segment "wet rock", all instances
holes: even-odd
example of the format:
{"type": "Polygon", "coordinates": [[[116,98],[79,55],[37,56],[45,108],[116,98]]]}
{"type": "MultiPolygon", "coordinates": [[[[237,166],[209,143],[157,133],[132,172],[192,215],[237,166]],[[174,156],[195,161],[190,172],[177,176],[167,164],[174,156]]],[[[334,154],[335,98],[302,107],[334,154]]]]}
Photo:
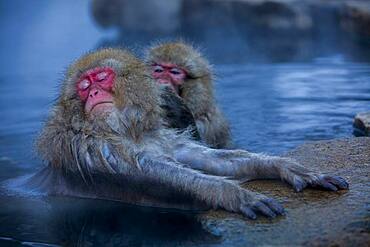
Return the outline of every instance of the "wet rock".
{"type": "Polygon", "coordinates": [[[180,24],[179,14],[180,14],[182,0],[159,0],[155,1],[141,0],[129,1],[131,0],[93,0],[91,7],[92,13],[96,21],[103,27],[117,27],[120,29],[131,31],[133,30],[138,31],[150,32],[154,31],[158,33],[168,33],[177,30],[180,24]]]}
{"type": "Polygon", "coordinates": [[[258,28],[283,31],[289,30],[292,31],[303,31],[310,30],[313,24],[312,19],[306,5],[299,3],[299,1],[280,1],[276,0],[274,1],[234,1],[233,6],[235,16],[244,18],[244,21],[240,19],[241,22],[245,22],[258,28]]]}
{"type": "Polygon", "coordinates": [[[265,61],[271,61],[275,62],[305,60],[315,58],[319,56],[330,56],[338,50],[361,57],[366,60],[363,50],[370,50],[370,48],[359,45],[346,35],[349,29],[356,33],[366,33],[369,28],[366,9],[370,8],[370,2],[361,1],[361,7],[343,0],[331,1],[313,0],[309,1],[291,0],[235,0],[231,1],[223,0],[175,0],[171,1],[163,0],[158,1],[144,0],[133,1],[127,0],[93,0],[91,10],[95,20],[102,27],[113,27],[119,30],[121,35],[117,41],[112,43],[104,43],[103,46],[129,44],[146,44],[152,40],[168,40],[182,37],[207,48],[210,54],[214,54],[214,60],[226,62],[265,61]]]}
{"type": "Polygon", "coordinates": [[[207,30],[202,27],[215,28],[225,28],[234,25],[248,26],[263,31],[267,29],[271,31],[307,31],[312,29],[312,18],[308,10],[307,4],[303,4],[299,1],[265,0],[260,1],[250,0],[228,1],[206,0],[201,1],[193,0],[174,0],[170,1],[166,0],[155,1],[145,0],[132,1],[126,0],[94,0],[92,3],[92,13],[97,23],[103,27],[117,27],[123,30],[130,30],[166,33],[178,31],[207,30]]]}
{"type": "Polygon", "coordinates": [[[186,23],[195,23],[198,25],[203,25],[219,27],[225,24],[224,20],[235,16],[246,17],[246,22],[259,28],[268,28],[272,30],[306,30],[311,28],[312,24],[312,19],[307,11],[307,4],[303,4],[298,1],[268,0],[257,1],[253,0],[226,1],[210,0],[197,1],[195,0],[161,0],[157,1],[143,0],[134,1],[124,0],[94,0],[92,3],[92,13],[97,22],[103,27],[118,26],[124,29],[132,29],[149,31],[151,30],[160,31],[164,29],[167,31],[173,31],[180,28],[180,21],[186,29],[186,23]]]}
{"type": "Polygon", "coordinates": [[[353,124],[354,128],[354,134],[357,136],[370,136],[370,112],[362,112],[364,113],[359,113],[355,116],[353,124]]]}
{"type": "Polygon", "coordinates": [[[347,1],[343,6],[341,12],[341,24],[344,30],[346,31],[359,41],[365,43],[370,44],[370,3],[367,1],[347,1]]]}
{"type": "Polygon", "coordinates": [[[275,198],[282,202],[286,209],[286,216],[270,220],[260,216],[256,221],[245,220],[241,217],[220,211],[213,212],[204,216],[210,231],[216,229],[221,232],[224,243],[234,246],[278,245],[285,246],[299,246],[303,245],[314,246],[365,246],[370,240],[370,227],[369,206],[370,191],[369,187],[370,177],[370,138],[363,137],[314,142],[303,145],[285,155],[294,158],[301,162],[302,164],[324,172],[341,176],[347,179],[350,184],[349,191],[330,192],[319,190],[307,189],[300,193],[295,193],[291,187],[279,181],[255,181],[247,183],[243,186],[254,191],[260,192],[275,198]]]}
{"type": "Polygon", "coordinates": [[[276,58],[279,60],[293,60],[300,52],[303,48],[311,45],[310,42],[314,27],[313,19],[307,5],[297,1],[276,1],[237,1],[233,2],[233,15],[239,32],[249,44],[257,54],[253,56],[260,54],[265,54],[269,57],[276,58]],[[274,42],[268,42],[272,40],[274,42]]]}

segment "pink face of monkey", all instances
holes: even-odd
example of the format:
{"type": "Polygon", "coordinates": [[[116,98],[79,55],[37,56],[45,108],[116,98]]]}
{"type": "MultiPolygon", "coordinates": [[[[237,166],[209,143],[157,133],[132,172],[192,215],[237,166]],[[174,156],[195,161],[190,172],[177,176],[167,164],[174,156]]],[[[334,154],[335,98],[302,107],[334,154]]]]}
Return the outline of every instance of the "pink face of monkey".
{"type": "Polygon", "coordinates": [[[185,79],[187,76],[187,72],[183,69],[174,64],[168,63],[160,63],[156,64],[152,64],[152,74],[153,78],[158,82],[156,83],[168,85],[170,87],[177,93],[179,93],[179,86],[183,84],[185,79]]]}
{"type": "Polygon", "coordinates": [[[85,114],[99,114],[112,111],[113,106],[113,92],[114,82],[116,75],[112,68],[106,67],[98,67],[89,70],[82,74],[77,83],[77,91],[79,96],[81,100],[85,105],[85,114]]]}

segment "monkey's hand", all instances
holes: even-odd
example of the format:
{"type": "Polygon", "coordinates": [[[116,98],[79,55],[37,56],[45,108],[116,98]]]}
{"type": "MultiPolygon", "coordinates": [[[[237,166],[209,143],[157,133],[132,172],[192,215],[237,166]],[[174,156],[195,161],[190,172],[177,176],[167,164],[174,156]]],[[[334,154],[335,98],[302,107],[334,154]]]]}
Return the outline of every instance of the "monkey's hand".
{"type": "Polygon", "coordinates": [[[252,219],[256,219],[256,214],[259,213],[270,217],[274,217],[284,213],[284,209],[278,202],[263,195],[252,192],[242,188],[237,184],[229,180],[220,177],[204,174],[192,169],[187,168],[184,164],[175,161],[168,157],[160,157],[144,153],[138,156],[138,161],[140,168],[140,173],[142,177],[152,181],[157,181],[171,187],[177,191],[192,196],[196,199],[205,203],[212,208],[221,208],[231,212],[240,213],[252,219]]]}
{"type": "Polygon", "coordinates": [[[234,197],[234,200],[236,200],[237,210],[240,213],[251,219],[256,219],[257,215],[255,214],[258,213],[267,216],[274,219],[277,215],[284,215],[284,208],[276,200],[267,197],[261,194],[252,192],[244,189],[241,189],[238,197],[234,197]]]}
{"type": "Polygon", "coordinates": [[[311,170],[302,166],[296,160],[286,158],[282,158],[282,160],[285,160],[285,163],[277,167],[280,174],[280,178],[288,183],[293,186],[294,190],[298,192],[302,191],[305,187],[321,188],[326,190],[335,191],[339,189],[348,189],[349,185],[343,177],[327,175],[317,172],[311,170]]]}

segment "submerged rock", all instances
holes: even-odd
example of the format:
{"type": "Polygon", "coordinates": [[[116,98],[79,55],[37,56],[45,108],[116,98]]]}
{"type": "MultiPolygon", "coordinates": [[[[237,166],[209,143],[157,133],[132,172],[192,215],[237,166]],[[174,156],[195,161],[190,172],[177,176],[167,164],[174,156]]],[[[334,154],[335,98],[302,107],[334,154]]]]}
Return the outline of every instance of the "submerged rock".
{"type": "Polygon", "coordinates": [[[369,136],[370,134],[370,112],[361,112],[363,113],[359,113],[355,116],[353,124],[354,128],[354,134],[357,136],[369,136]]]}
{"type": "Polygon", "coordinates": [[[207,228],[212,232],[220,232],[224,240],[223,244],[228,244],[236,246],[276,245],[287,246],[305,245],[314,246],[364,246],[370,242],[370,216],[369,211],[370,189],[369,185],[370,179],[370,138],[360,137],[308,143],[286,154],[286,156],[299,160],[302,164],[328,173],[343,176],[350,184],[349,191],[330,192],[319,190],[307,189],[300,193],[295,193],[291,187],[279,181],[255,181],[247,183],[243,186],[254,191],[263,193],[279,200],[286,207],[286,216],[270,220],[260,216],[256,221],[250,221],[238,216],[219,211],[205,215],[207,228]]]}

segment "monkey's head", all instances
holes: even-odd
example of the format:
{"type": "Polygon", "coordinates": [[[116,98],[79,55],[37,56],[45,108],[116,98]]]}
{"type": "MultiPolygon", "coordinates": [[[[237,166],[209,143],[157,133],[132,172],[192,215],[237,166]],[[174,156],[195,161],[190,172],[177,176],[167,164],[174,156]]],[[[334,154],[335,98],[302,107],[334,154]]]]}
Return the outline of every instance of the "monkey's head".
{"type": "Polygon", "coordinates": [[[156,46],[150,49],[147,54],[146,62],[151,68],[153,78],[160,84],[166,84],[178,91],[179,88],[187,86],[187,81],[191,81],[195,79],[207,78],[207,79],[211,77],[211,71],[210,66],[198,51],[191,46],[181,42],[177,42],[173,43],[167,43],[156,46]]]}
{"type": "Polygon", "coordinates": [[[70,122],[74,129],[80,129],[89,125],[93,125],[100,121],[106,121],[112,115],[118,115],[120,119],[124,118],[132,123],[135,119],[145,126],[144,128],[150,128],[158,122],[160,112],[158,90],[155,84],[151,79],[144,64],[134,56],[125,50],[115,49],[102,49],[83,56],[70,66],[67,72],[58,104],[56,105],[58,113],[53,117],[63,117],[65,121],[70,122]]]}
{"type": "Polygon", "coordinates": [[[151,48],[147,51],[145,62],[150,69],[152,77],[156,80],[157,84],[168,86],[178,93],[180,97],[184,98],[191,110],[195,115],[199,112],[206,112],[213,98],[212,79],[212,75],[211,68],[206,59],[195,49],[193,47],[182,42],[175,42],[173,43],[167,43],[158,45],[151,48]]]}

